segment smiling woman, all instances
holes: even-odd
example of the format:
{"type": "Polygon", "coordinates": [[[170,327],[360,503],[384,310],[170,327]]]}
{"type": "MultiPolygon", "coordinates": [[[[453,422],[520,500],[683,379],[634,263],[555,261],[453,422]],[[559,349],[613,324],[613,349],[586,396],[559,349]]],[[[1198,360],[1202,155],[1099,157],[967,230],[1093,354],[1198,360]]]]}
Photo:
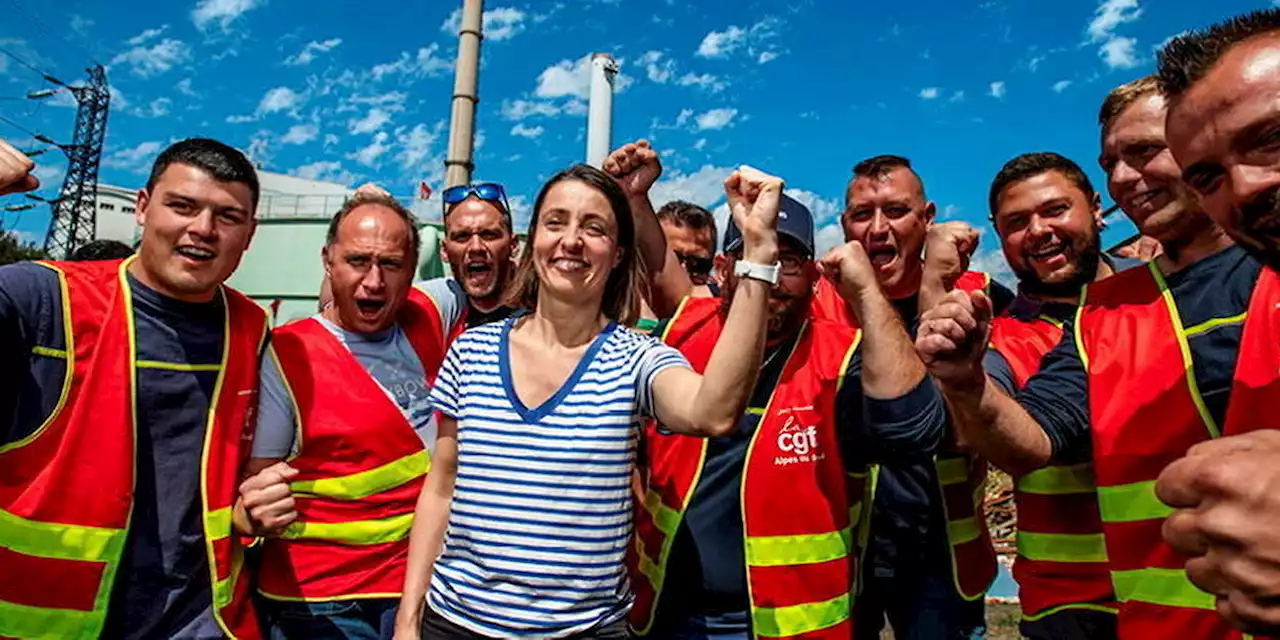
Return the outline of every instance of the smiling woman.
{"type": "MultiPolygon", "coordinates": [[[[693,372],[678,351],[622,326],[637,316],[638,246],[627,197],[616,181],[597,169],[579,164],[552,177],[537,196],[529,238],[507,296],[509,304],[530,310],[527,314],[468,330],[453,342],[430,398],[440,412],[439,433],[427,485],[419,499],[397,629],[397,638],[533,637],[626,638],[623,619],[632,599],[623,561],[631,534],[631,483],[640,421],[657,417],[673,431],[700,436],[717,436],[732,430],[753,386],[762,353],[769,285],[746,278],[735,296],[724,329],[703,377],[693,372]]],[[[725,181],[731,207],[745,238],[744,260],[772,264],[777,260],[776,222],[782,181],[746,168],[725,181]]]]}

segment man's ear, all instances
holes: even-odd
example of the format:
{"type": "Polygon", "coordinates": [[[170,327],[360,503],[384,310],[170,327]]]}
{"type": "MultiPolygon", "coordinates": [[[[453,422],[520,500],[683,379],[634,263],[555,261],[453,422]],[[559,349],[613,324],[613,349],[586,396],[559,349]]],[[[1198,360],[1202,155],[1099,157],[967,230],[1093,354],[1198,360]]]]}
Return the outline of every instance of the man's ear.
{"type": "Polygon", "coordinates": [[[1104,214],[1100,194],[1095,193],[1091,204],[1093,217],[1097,228],[1101,229],[1105,227],[1104,214]]]}
{"type": "Polygon", "coordinates": [[[936,218],[936,206],[934,202],[931,201],[926,203],[922,216],[927,226],[932,224],[936,218]]]}

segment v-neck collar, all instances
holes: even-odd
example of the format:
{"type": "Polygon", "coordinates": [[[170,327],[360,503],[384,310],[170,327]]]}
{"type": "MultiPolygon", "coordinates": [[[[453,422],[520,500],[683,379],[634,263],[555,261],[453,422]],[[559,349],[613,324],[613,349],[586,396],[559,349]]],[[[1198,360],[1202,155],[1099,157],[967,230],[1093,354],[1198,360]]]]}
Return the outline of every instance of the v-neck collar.
{"type": "Polygon", "coordinates": [[[594,358],[595,353],[600,349],[615,329],[616,322],[611,321],[603,328],[584,352],[581,358],[569,376],[555,393],[532,410],[524,405],[515,388],[511,370],[510,343],[510,333],[514,323],[520,316],[513,316],[504,320],[499,345],[499,359],[500,373],[505,391],[512,406],[526,423],[536,422],[552,412],[572,390],[581,376],[586,372],[594,358]]]}

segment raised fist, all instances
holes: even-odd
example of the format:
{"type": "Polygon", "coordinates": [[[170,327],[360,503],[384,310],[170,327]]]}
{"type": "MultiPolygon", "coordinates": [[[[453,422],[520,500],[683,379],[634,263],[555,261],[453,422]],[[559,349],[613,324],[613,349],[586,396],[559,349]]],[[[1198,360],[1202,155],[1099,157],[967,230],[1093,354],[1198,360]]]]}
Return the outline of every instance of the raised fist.
{"type": "Polygon", "coordinates": [[[783,180],[751,167],[743,165],[726,179],[724,183],[729,208],[734,221],[743,234],[744,246],[744,260],[771,263],[776,260],[777,248],[776,231],[781,197],[784,185],[783,180]]]}
{"type": "Polygon", "coordinates": [[[40,182],[32,173],[36,165],[32,160],[2,139],[0,139],[0,195],[27,192],[39,188],[40,182]]]}
{"type": "Polygon", "coordinates": [[[628,144],[614,151],[607,157],[602,166],[603,170],[617,181],[629,198],[647,197],[649,190],[661,175],[662,169],[658,154],[652,149],[647,141],[642,139],[634,143],[628,144]]]}
{"type": "Polygon", "coordinates": [[[823,275],[830,281],[845,300],[854,301],[860,299],[864,292],[879,285],[874,268],[871,264],[863,246],[858,241],[851,241],[832,248],[822,259],[819,265],[823,275]]]}
{"type": "Polygon", "coordinates": [[[991,320],[993,313],[991,300],[983,293],[954,290],[942,297],[935,306],[921,315],[916,341],[917,351],[933,378],[945,386],[964,387],[984,384],[984,374],[981,365],[989,340],[991,320]]]}
{"type": "Polygon", "coordinates": [[[244,509],[248,517],[253,535],[268,536],[280,535],[297,517],[294,500],[289,482],[299,472],[282,461],[265,468],[243,482],[239,489],[244,509]]]}
{"type": "Polygon", "coordinates": [[[390,193],[383,188],[373,183],[367,183],[356,189],[356,194],[359,195],[364,194],[374,196],[389,197],[390,193]]]}
{"type": "Polygon", "coordinates": [[[920,297],[920,309],[927,310],[936,304],[948,292],[952,290],[960,277],[968,270],[970,259],[979,244],[979,232],[963,222],[945,222],[931,225],[927,233],[925,244],[924,272],[922,277],[920,297]]]}

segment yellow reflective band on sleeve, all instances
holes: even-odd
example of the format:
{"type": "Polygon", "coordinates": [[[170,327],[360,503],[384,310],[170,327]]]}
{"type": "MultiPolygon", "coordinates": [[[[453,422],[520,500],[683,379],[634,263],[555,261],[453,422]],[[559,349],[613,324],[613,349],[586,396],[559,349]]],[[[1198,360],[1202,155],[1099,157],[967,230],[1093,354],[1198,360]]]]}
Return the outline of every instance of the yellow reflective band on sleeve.
{"type": "Polygon", "coordinates": [[[85,611],[34,607],[0,601],[0,637],[11,638],[74,640],[96,640],[105,621],[105,611],[85,611]]]}
{"type": "Polygon", "coordinates": [[[408,535],[412,526],[413,514],[409,513],[387,518],[337,523],[293,522],[280,536],[287,539],[322,539],[349,545],[371,545],[397,541],[408,535]]]}
{"type": "Polygon", "coordinates": [[[949,521],[947,526],[948,530],[948,537],[952,546],[958,546],[977,539],[980,537],[980,530],[976,519],[971,517],[962,519],[954,520],[949,521]]]}
{"type": "Polygon", "coordinates": [[[294,482],[290,484],[293,494],[308,497],[324,497],[339,500],[356,500],[388,490],[418,478],[429,471],[430,464],[428,451],[424,450],[387,464],[365,471],[345,476],[307,481],[294,482]]]}
{"type": "Polygon", "coordinates": [[[1019,555],[1034,561],[1046,561],[1070,563],[1104,562],[1108,561],[1103,534],[1059,534],[1021,531],[1017,532],[1016,545],[1019,555]]]}
{"type": "Polygon", "coordinates": [[[1125,571],[1112,571],[1112,578],[1118,602],[1133,601],[1165,606],[1215,611],[1215,596],[1200,590],[1187,579],[1185,571],[1176,569],[1161,569],[1150,568],[1125,571]]]}
{"type": "Polygon", "coordinates": [[[66,350],[40,346],[34,346],[31,350],[32,354],[59,359],[66,359],[68,355],[66,350]]]}
{"type": "Polygon", "coordinates": [[[756,636],[773,637],[792,637],[814,632],[834,626],[849,619],[851,602],[849,594],[845,593],[828,601],[775,608],[755,608],[752,612],[753,630],[756,636]]]}
{"type": "Polygon", "coordinates": [[[1017,487],[1020,491],[1031,494],[1048,495],[1082,494],[1094,492],[1096,488],[1093,467],[1089,462],[1075,465],[1044,467],[1020,477],[1017,481],[1017,487]]]}
{"type": "Polygon", "coordinates": [[[968,479],[968,462],[965,458],[939,458],[936,463],[939,477],[939,482],[944,485],[951,485],[965,483],[968,479]]]}
{"type": "Polygon", "coordinates": [[[820,563],[847,557],[852,547],[852,529],[846,528],[839,531],[817,534],[778,536],[747,536],[745,542],[747,564],[754,567],[785,566],[820,563]]]}
{"type": "Polygon", "coordinates": [[[1134,522],[1168,517],[1175,510],[1159,501],[1155,494],[1155,481],[1147,481],[1132,484],[1098,488],[1098,495],[1101,517],[1104,522],[1134,522]]]}
{"type": "Polygon", "coordinates": [[[36,557],[94,562],[111,562],[116,560],[122,551],[127,534],[125,530],[38,522],[29,520],[0,509],[0,546],[21,554],[36,557]]]}
{"type": "Polygon", "coordinates": [[[674,536],[679,525],[681,517],[679,512],[662,504],[660,495],[652,491],[648,491],[645,496],[644,507],[650,514],[656,526],[667,536],[674,536]]]}

